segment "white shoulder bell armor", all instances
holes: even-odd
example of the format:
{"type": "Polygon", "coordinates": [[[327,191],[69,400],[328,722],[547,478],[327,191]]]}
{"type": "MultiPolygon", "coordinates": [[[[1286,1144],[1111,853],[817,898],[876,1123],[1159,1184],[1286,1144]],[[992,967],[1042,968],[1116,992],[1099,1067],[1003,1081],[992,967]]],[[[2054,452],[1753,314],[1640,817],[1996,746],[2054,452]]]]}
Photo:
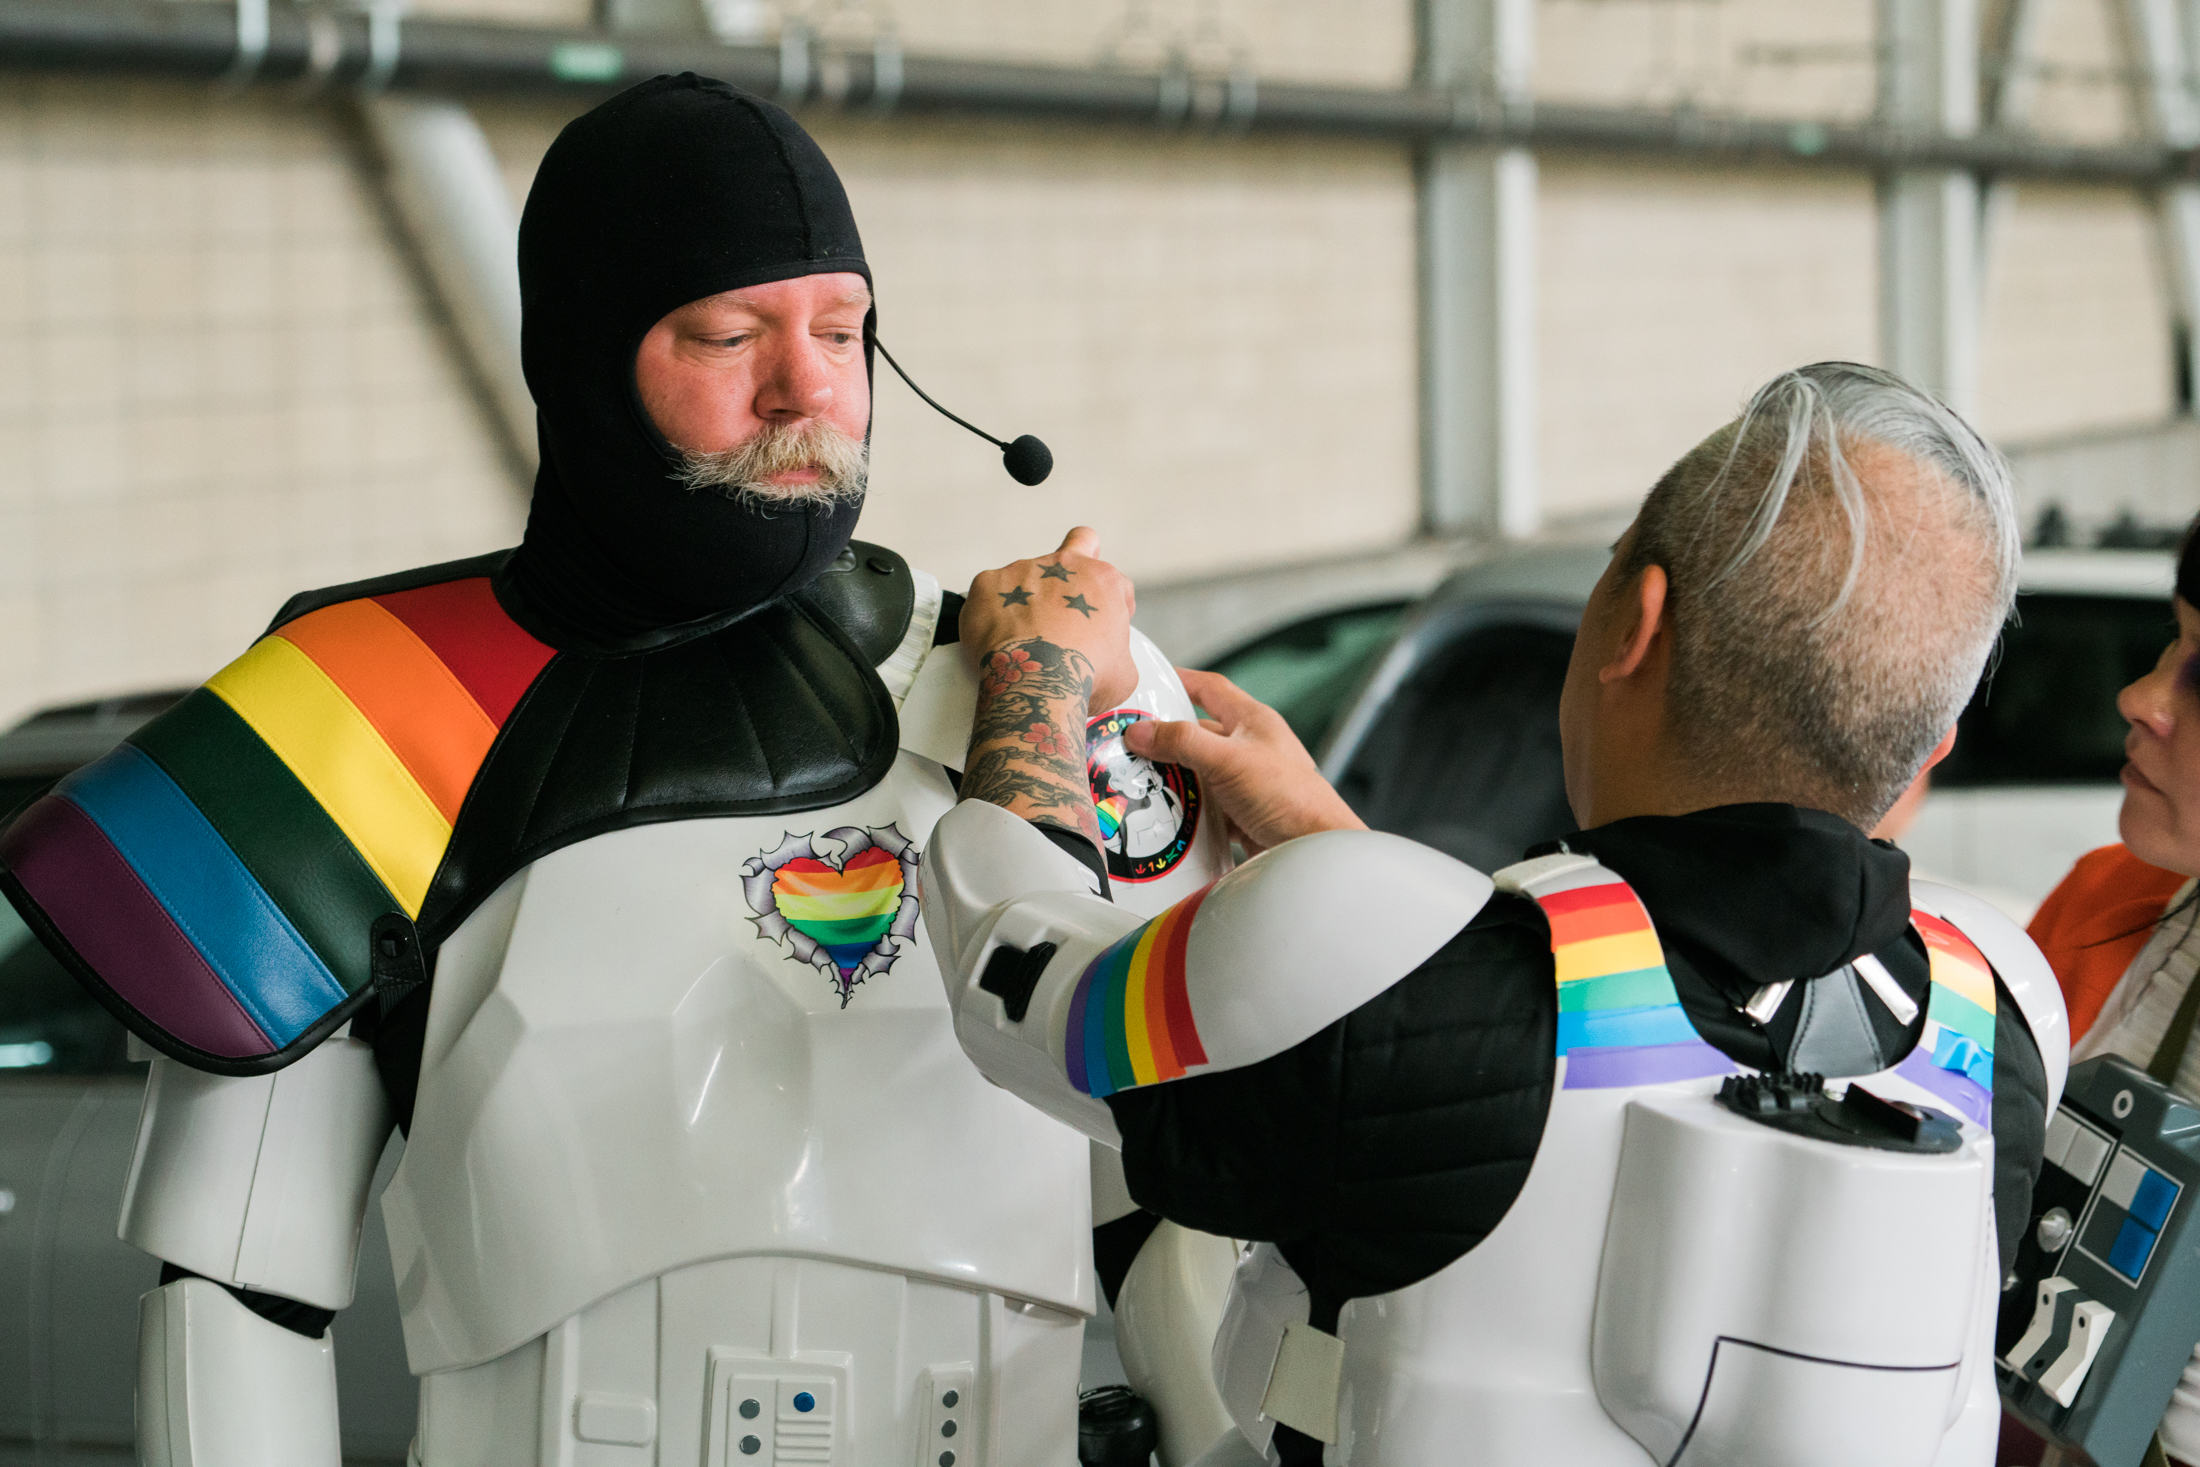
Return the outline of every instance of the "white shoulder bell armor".
{"type": "Polygon", "coordinates": [[[1374,831],[1339,831],[1305,837],[1266,853],[1152,917],[1095,898],[1069,871],[1074,865],[1027,822],[992,804],[966,800],[939,822],[924,880],[934,916],[933,937],[963,1048],[991,1080],[1103,1142],[1120,1142],[1104,1098],[1120,1090],[1253,1064],[1296,1045],[1388,988],[1430,956],[1486,904],[1489,879],[1426,846],[1374,831]],[[1384,910],[1381,926],[1307,921],[1308,913],[1384,910]]]}

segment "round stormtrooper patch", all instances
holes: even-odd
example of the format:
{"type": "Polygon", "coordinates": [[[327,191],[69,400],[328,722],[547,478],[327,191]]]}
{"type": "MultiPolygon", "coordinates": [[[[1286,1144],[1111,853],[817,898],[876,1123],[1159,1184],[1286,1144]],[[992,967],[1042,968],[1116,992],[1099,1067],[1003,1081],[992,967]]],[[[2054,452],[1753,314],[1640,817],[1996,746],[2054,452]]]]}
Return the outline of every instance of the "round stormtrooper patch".
{"type": "Polygon", "coordinates": [[[1139,882],[1157,879],[1179,864],[1191,846],[1197,831],[1200,797],[1196,776],[1180,766],[1156,763],[1130,751],[1123,742],[1123,730],[1150,715],[1136,709],[1117,709],[1088,720],[1087,761],[1090,786],[1111,877],[1118,881],[1139,882]]]}

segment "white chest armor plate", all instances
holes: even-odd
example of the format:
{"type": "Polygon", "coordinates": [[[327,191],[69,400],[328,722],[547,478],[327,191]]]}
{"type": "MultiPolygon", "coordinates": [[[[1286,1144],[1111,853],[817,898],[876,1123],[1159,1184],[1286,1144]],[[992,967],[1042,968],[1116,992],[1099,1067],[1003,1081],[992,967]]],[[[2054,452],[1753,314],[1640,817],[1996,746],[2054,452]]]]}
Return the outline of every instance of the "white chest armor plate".
{"type": "MultiPolygon", "coordinates": [[[[917,910],[916,861],[955,794],[905,707],[904,752],[879,786],[845,805],[796,815],[649,824],[590,839],[543,857],[507,883],[442,948],[410,1141],[384,1201],[412,1369],[424,1375],[421,1450],[426,1465],[647,1462],[894,1464],[1070,1462],[1082,1320],[1093,1312],[1087,1141],[982,1078],[957,1047],[945,992],[917,910]]],[[[1117,894],[1156,910],[1214,876],[1224,858],[1220,822],[1208,820],[1167,875],[1117,894]]],[[[1173,678],[1137,703],[1162,717],[1188,716],[1173,678]]],[[[921,677],[909,705],[932,699],[968,727],[968,698],[930,693],[921,677]]]]}
{"type": "MultiPolygon", "coordinates": [[[[1421,1284],[1345,1304],[1337,1328],[1342,1354],[1317,1393],[1325,1410],[1330,1378],[1336,1385],[1330,1464],[1642,1467],[1647,1461],[1689,1467],[1982,1467],[1992,1461],[1999,1416],[1990,1359],[1996,1305],[1991,1134],[1966,1116],[1955,1154],[1914,1156],[1793,1137],[1732,1114],[1712,1100],[1731,1061],[1685,1062],[1698,1076],[1631,1085],[1590,1075],[1626,1046],[1597,1052],[1595,1039],[1559,1059],[1551,1108],[1528,1182],[1497,1228],[1471,1251],[1421,1284]]],[[[1268,1446],[1284,1378],[1294,1367],[1282,1333],[1309,1316],[1305,1287],[1274,1248],[1263,1244],[1241,1265],[1215,1356],[1225,1401],[1256,1446],[1268,1446]]],[[[1948,1085],[1919,1086],[1908,1061],[1862,1081],[1877,1095],[1949,1110],[1948,1085]]],[[[1943,1010],[1934,1009],[1921,1050],[1931,1057],[1943,1010]]],[[[1567,961],[1561,951],[1561,1043],[1565,1045],[1567,961]]],[[[1650,1044],[1659,1034],[1610,1035],[1650,1044]]]]}

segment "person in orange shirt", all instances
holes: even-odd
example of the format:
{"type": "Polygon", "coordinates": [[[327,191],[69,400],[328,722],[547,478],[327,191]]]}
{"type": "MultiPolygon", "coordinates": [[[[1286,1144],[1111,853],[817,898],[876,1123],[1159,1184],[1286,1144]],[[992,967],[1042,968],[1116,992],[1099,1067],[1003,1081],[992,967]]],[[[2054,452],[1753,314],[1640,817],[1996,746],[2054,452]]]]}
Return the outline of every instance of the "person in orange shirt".
{"type": "MultiPolygon", "coordinates": [[[[2130,725],[2121,777],[2126,791],[2118,825],[2123,842],[2087,853],[2042,904],[2027,929],[2056,972],[2066,998],[2073,1041],[2072,1064],[2108,1052],[2121,1056],[2185,1095],[2200,1095],[2200,1047],[2190,1043],[2200,1010],[2200,905],[2194,878],[2200,876],[2200,522],[2195,522],[2179,560],[2174,601],[2175,635],[2153,670],[2118,694],[2118,710],[2130,725]]],[[[2162,1458],[2181,1467],[2200,1462],[2200,1352],[2195,1352],[2157,1434],[2162,1458]]]]}

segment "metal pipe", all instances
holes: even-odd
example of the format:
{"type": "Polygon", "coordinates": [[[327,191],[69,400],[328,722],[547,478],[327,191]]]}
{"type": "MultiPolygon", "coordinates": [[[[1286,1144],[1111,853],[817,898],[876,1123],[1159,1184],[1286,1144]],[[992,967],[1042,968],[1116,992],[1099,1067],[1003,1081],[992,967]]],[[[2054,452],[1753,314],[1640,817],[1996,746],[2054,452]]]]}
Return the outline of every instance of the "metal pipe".
{"type": "MultiPolygon", "coordinates": [[[[1440,89],[1334,87],[1215,76],[1011,64],[904,53],[896,50],[885,68],[886,96],[880,96],[880,69],[869,51],[819,53],[807,68],[801,99],[855,110],[885,102],[898,112],[963,113],[1355,137],[1410,143],[1449,140],[1556,150],[1665,156],[1725,166],[1784,164],[1844,170],[1961,169],[2007,176],[2146,185],[2200,176],[2200,150],[2141,143],[2104,146],[2063,145],[2011,128],[1948,136],[1872,123],[1823,123],[1550,104],[1505,109],[1440,89]]],[[[785,77],[780,46],[729,46],[704,40],[407,18],[390,88],[470,95],[499,92],[571,93],[580,101],[662,72],[698,70],[767,95],[779,95],[785,77]]],[[[240,61],[236,6],[190,0],[0,0],[0,69],[121,72],[216,80],[240,61]]],[[[356,84],[373,63],[367,17],[284,5],[270,7],[266,40],[252,75],[258,85],[313,79],[356,84]]]]}
{"type": "Polygon", "coordinates": [[[538,458],[535,407],[521,364],[521,301],[516,262],[517,220],[490,146],[465,105],[441,98],[370,96],[360,102],[364,123],[385,168],[389,198],[448,313],[479,384],[493,410],[509,456],[531,481],[538,458]]]}

